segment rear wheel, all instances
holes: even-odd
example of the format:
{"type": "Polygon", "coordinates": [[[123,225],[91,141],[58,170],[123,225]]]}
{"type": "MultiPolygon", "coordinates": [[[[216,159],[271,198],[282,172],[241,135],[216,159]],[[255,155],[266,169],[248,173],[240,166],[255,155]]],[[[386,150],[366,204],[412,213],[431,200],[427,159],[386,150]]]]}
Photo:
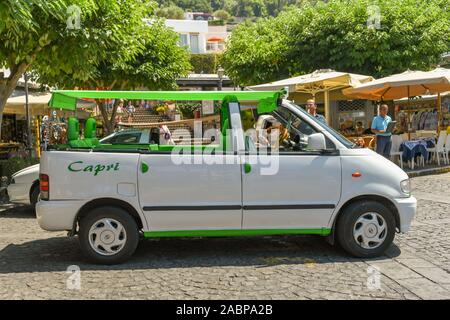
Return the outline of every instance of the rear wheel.
{"type": "Polygon", "coordinates": [[[361,201],[353,204],[346,208],[340,217],[337,223],[336,232],[337,239],[342,248],[353,256],[365,258],[377,257],[383,254],[393,241],[395,236],[395,219],[393,213],[382,204],[374,201],[361,201]]]}
{"type": "Polygon", "coordinates": [[[33,209],[35,209],[36,205],[36,204],[38,201],[39,196],[40,192],[39,185],[38,183],[32,186],[30,194],[30,203],[33,209]]]}
{"type": "Polygon", "coordinates": [[[102,264],[115,264],[123,262],[130,258],[134,252],[138,244],[139,238],[139,233],[137,224],[131,215],[122,208],[106,206],[94,209],[81,219],[78,234],[81,250],[86,257],[92,262],[102,264]]]}

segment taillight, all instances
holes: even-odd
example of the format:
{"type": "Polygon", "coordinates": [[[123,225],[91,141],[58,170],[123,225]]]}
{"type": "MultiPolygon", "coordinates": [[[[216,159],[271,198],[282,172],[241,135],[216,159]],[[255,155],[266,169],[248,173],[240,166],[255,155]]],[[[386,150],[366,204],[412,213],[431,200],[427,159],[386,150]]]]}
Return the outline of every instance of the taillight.
{"type": "Polygon", "coordinates": [[[49,200],[49,176],[45,174],[40,174],[40,199],[43,200],[49,200]]]}

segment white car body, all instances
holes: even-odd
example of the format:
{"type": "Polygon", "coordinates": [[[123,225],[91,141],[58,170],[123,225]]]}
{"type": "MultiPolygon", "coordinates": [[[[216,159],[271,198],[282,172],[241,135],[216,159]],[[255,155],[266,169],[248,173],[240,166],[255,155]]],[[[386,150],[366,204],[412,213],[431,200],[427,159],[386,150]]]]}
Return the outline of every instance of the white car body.
{"type": "MultiPolygon", "coordinates": [[[[23,169],[17,172],[12,175],[10,183],[7,188],[10,202],[14,203],[27,204],[31,204],[31,198],[32,188],[39,188],[39,172],[40,166],[37,164],[23,169]]],[[[133,139],[132,143],[145,144],[149,143],[150,130],[147,129],[143,130],[125,130],[116,132],[100,140],[101,143],[105,143],[118,138],[124,138],[125,134],[130,134],[130,139],[133,139]]]]}
{"type": "MultiPolygon", "coordinates": [[[[234,158],[235,164],[210,164],[206,165],[174,164],[170,153],[136,152],[83,152],[49,151],[42,154],[40,171],[49,176],[50,184],[49,201],[40,200],[37,206],[37,220],[43,229],[53,231],[74,230],[77,216],[82,208],[97,201],[115,201],[123,203],[132,208],[139,217],[145,236],[154,236],[169,232],[209,231],[288,230],[310,230],[314,233],[325,235],[329,234],[335,222],[335,218],[343,206],[353,199],[364,197],[378,198],[391,204],[398,214],[397,230],[407,232],[416,210],[416,199],[401,189],[401,182],[409,179],[407,174],[392,162],[368,149],[349,149],[318,123],[300,114],[302,118],[328,138],[336,147],[336,154],[301,154],[279,155],[279,171],[272,175],[262,175],[263,165],[253,163],[252,172],[246,173],[243,168],[245,151],[239,109],[230,110],[234,139],[232,155],[214,155],[217,159],[225,156],[234,158]],[[117,169],[95,172],[83,169],[98,165],[117,169]],[[145,173],[139,169],[143,164],[151,168],[145,173]],[[351,175],[357,172],[362,176],[357,178],[351,175]]],[[[186,157],[209,157],[195,154],[186,157]]]]}
{"type": "MultiPolygon", "coordinates": [[[[335,234],[341,246],[364,234],[362,242],[376,235],[390,234],[386,246],[393,242],[395,231],[407,233],[416,212],[416,199],[410,195],[409,178],[405,172],[389,160],[368,149],[354,149],[349,142],[290,102],[283,100],[282,107],[312,128],[313,132],[299,138],[299,144],[308,143],[306,148],[264,156],[264,160],[251,157],[251,151],[246,151],[247,137],[243,133],[239,103],[229,103],[230,144],[226,151],[179,154],[175,157],[164,149],[114,150],[50,151],[44,152],[41,159],[40,172],[45,178],[45,199],[40,199],[36,206],[37,219],[41,228],[50,231],[68,231],[72,235],[78,232],[82,250],[96,262],[113,263],[134,252],[138,229],[147,237],[225,236],[250,235],[311,234],[326,236],[333,243],[335,234]],[[114,219],[132,219],[136,223],[125,232],[134,235],[133,248],[120,250],[116,261],[111,243],[127,243],[123,234],[124,227],[114,219]],[[363,222],[362,231],[355,230],[363,222]]],[[[352,247],[346,247],[347,252],[359,256],[378,255],[385,251],[370,251],[370,247],[354,247],[357,243],[352,241],[352,247]]]]}
{"type": "Polygon", "coordinates": [[[39,184],[39,164],[36,164],[23,169],[13,174],[11,178],[11,181],[7,188],[8,195],[11,202],[16,203],[26,204],[30,204],[30,200],[31,190],[34,187],[38,188],[39,184]]]}

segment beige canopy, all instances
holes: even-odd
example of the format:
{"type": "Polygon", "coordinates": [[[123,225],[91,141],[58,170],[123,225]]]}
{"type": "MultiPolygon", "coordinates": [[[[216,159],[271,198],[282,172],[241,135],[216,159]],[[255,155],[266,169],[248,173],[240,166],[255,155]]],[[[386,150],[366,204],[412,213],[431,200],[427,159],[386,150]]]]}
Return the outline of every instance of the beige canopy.
{"type": "MultiPolygon", "coordinates": [[[[46,108],[48,108],[48,103],[51,97],[51,93],[34,92],[30,92],[28,99],[31,113],[34,115],[41,115],[46,113],[46,108]]],[[[4,113],[11,114],[15,114],[26,115],[25,103],[26,103],[25,95],[18,96],[9,98],[5,106],[4,113]]]]}
{"type": "Polygon", "coordinates": [[[248,87],[253,90],[279,90],[287,87],[290,94],[301,93],[310,94],[313,98],[319,93],[323,93],[324,97],[325,111],[325,117],[330,124],[330,99],[329,92],[339,89],[361,85],[374,79],[370,76],[340,72],[328,69],[314,71],[313,73],[269,83],[258,85],[248,87]]]}
{"type": "Polygon", "coordinates": [[[419,71],[408,71],[383,78],[351,88],[344,89],[343,93],[350,98],[366,99],[371,100],[388,100],[399,99],[407,97],[420,96],[445,92],[450,90],[450,69],[438,68],[429,72],[419,71]]]}
{"type": "MultiPolygon", "coordinates": [[[[50,109],[48,105],[50,99],[53,93],[45,92],[29,92],[28,101],[30,109],[31,116],[41,115],[45,115],[49,114],[50,109]]],[[[25,95],[18,95],[20,96],[10,97],[7,101],[4,111],[5,114],[9,114],[26,115],[26,100],[25,95]]],[[[79,108],[83,107],[90,108],[95,108],[95,103],[87,101],[80,101],[77,106],[79,108]]],[[[81,119],[85,119],[89,117],[90,112],[78,109],[77,110],[77,117],[81,119]]],[[[74,115],[72,111],[55,109],[59,116],[67,116],[74,115]]]]}

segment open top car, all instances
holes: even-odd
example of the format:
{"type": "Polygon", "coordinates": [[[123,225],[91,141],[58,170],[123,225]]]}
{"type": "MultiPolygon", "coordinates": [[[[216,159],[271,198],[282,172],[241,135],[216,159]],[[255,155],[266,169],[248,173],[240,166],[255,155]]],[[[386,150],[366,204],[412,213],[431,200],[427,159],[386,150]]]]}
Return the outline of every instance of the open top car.
{"type": "Polygon", "coordinates": [[[123,262],[132,256],[138,244],[141,233],[145,237],[196,237],[307,234],[325,236],[331,244],[337,241],[349,254],[360,257],[374,257],[383,254],[393,241],[396,232],[407,232],[416,211],[416,199],[412,197],[407,174],[392,162],[370,150],[359,148],[325,124],[318,121],[292,102],[282,99],[283,92],[142,92],[58,91],[53,93],[52,101],[55,106],[75,106],[77,98],[109,98],[169,100],[173,101],[204,100],[222,101],[220,112],[220,138],[208,145],[197,144],[189,145],[150,144],[136,148],[119,147],[88,141],[78,141],[77,134],[71,135],[75,141],[43,152],[40,165],[40,199],[36,206],[37,220],[42,229],[53,231],[69,230],[69,235],[77,235],[83,254],[93,262],[108,264],[123,262]]]}

